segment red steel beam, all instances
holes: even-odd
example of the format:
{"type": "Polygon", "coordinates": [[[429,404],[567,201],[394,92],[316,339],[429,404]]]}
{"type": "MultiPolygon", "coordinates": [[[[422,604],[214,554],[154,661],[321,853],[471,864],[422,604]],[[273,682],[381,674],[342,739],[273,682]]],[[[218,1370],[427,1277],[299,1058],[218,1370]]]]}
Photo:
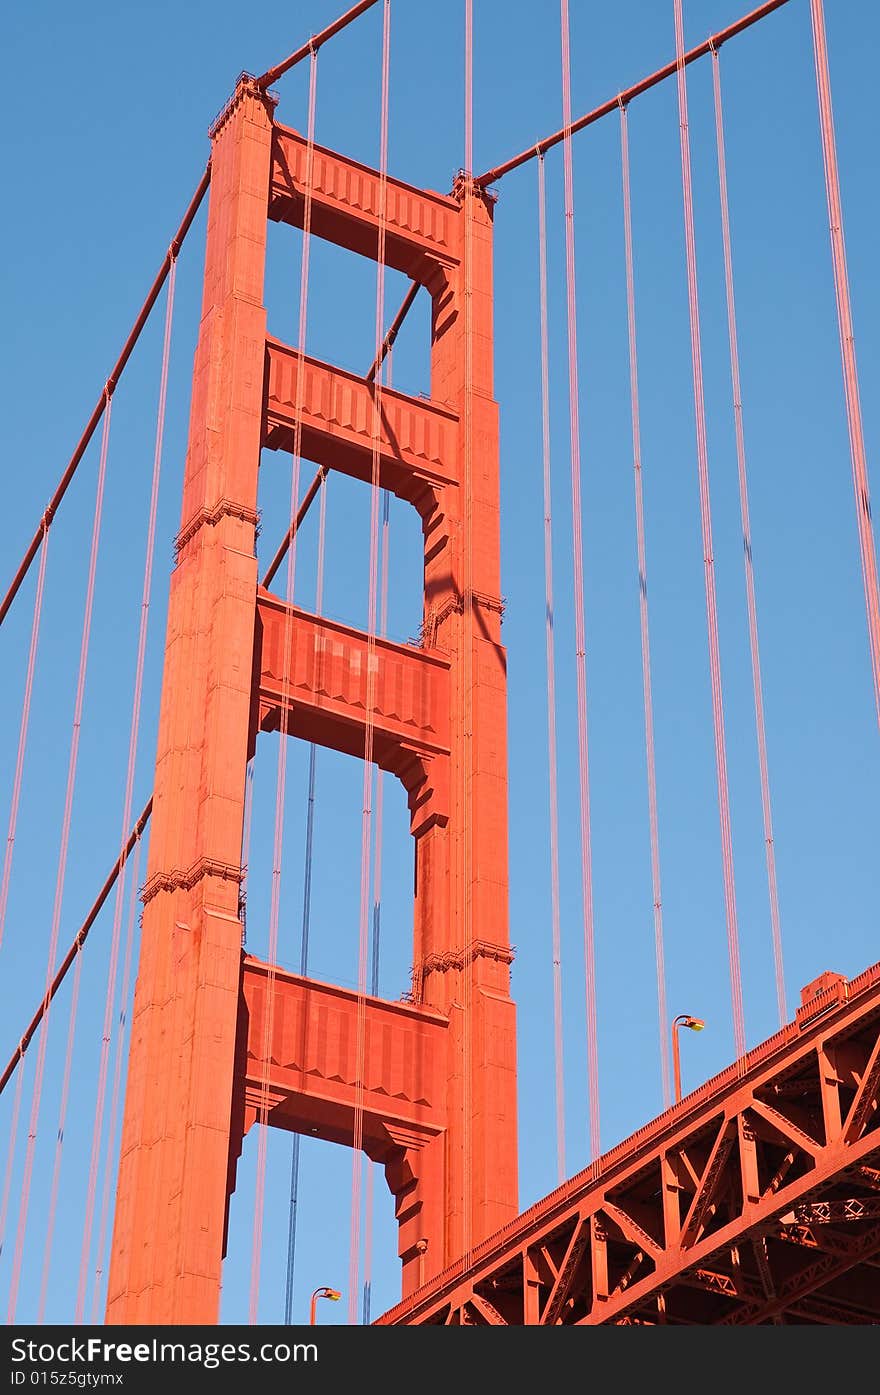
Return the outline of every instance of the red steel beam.
{"type": "MultiPolygon", "coordinates": [[[[299,530],[329,470],[329,466],[323,465],[318,469],[303,498],[294,520],[283,537],[262,581],[263,587],[269,587],[284,559],[292,541],[299,530]]],[[[399,331],[418,293],[420,283],[413,281],[383,340],[380,350],[366,374],[365,381],[369,383],[374,381],[379,369],[393,346],[399,331]]]]}
{"type": "Polygon", "coordinates": [[[287,529],[263,578],[262,585],[268,588],[278,571],[288,551],[292,541],[298,532],[329,470],[328,466],[320,465],[303,498],[293,522],[287,529]]]}
{"type": "MultiPolygon", "coordinates": [[[[819,1062],[856,1060],[860,1076],[870,1074],[880,1019],[880,963],[849,982],[848,995],[805,1023],[797,1019],[598,1160],[596,1173],[590,1168],[559,1187],[378,1319],[381,1325],[442,1321],[446,1311],[466,1305],[474,1291],[503,1295],[507,1322],[603,1323],[632,1318],[658,1298],[701,1290],[746,1304],[745,1314],[787,1297],[806,1271],[776,1254],[776,1272],[758,1262],[755,1277],[739,1268],[745,1240],[776,1244],[794,1239],[800,1213],[855,1228],[846,1238],[837,1229],[821,1238],[834,1259],[850,1256],[853,1269],[865,1260],[863,1227],[875,1208],[872,1196],[855,1197],[861,1167],[880,1154],[880,1130],[868,1120],[859,1137],[849,1139],[839,1111],[828,1107],[819,1077],[819,1062]],[[578,1247],[591,1217],[604,1247],[609,1229],[625,1279],[612,1291],[597,1292],[587,1247],[578,1247]],[[776,1089],[795,1078],[811,1085],[810,1105],[794,1103],[776,1089]],[[552,1300],[566,1282],[578,1311],[557,1313],[552,1300]],[[556,1246],[552,1272],[540,1274],[540,1252],[556,1246]],[[797,1166],[790,1173],[772,1169],[785,1148],[797,1166]],[[526,1294],[528,1273],[544,1294],[541,1307],[526,1294]],[[749,1163],[757,1144],[762,1150],[760,1173],[749,1163]],[[580,1280],[564,1271],[573,1256],[580,1280]]],[[[716,1305],[714,1315],[676,1316],[680,1322],[724,1320],[716,1305]]],[[[834,1088],[847,1086],[846,1071],[833,1065],[834,1088]]],[[[880,1302],[880,1279],[871,1281],[871,1294],[880,1302]]],[[[596,1235],[589,1242],[595,1270],[596,1235]]]]}
{"type": "Polygon", "coordinates": [[[385,336],[377,356],[374,360],[366,375],[366,382],[373,382],[388,353],[393,346],[399,331],[405,319],[417,296],[420,286],[419,282],[413,281],[408,290],[400,307],[385,336]]]}
{"type": "Polygon", "coordinates": [[[45,995],[0,1078],[0,1094],[8,1083],[39,1025],[88,936],[90,930],[115,884],[120,873],[148,822],[152,809],[152,794],[131,832],[123,850],[113,866],[106,880],[59,967],[48,993],[45,995]]]}
{"type": "Polygon", "coordinates": [[[146,298],[105,385],[56,489],[42,516],[29,546],[0,606],[0,625],[5,618],[36,555],[45,532],[48,528],[73,478],[139,338],[209,186],[210,178],[210,165],[209,161],[178,229],[170,244],[146,298]]]}
{"type": "MultiPolygon", "coordinates": [[[[375,401],[372,386],[359,376],[304,355],[275,339],[266,340],[267,358],[266,403],[263,444],[272,449],[299,450],[300,455],[368,482],[374,441],[372,422],[375,401]]],[[[383,392],[379,434],[380,484],[413,504],[423,516],[433,510],[437,489],[457,483],[448,462],[452,460],[458,424],[456,413],[432,398],[415,398],[387,387],[383,392]]]]}
{"type": "Polygon", "coordinates": [[[281,62],[268,70],[256,80],[257,86],[264,91],[274,82],[290,69],[304,59],[372,7],[378,0],[361,0],[355,5],[296,50],[281,62]]]}
{"type": "MultiPolygon", "coordinates": [[[[676,60],[671,62],[603,103],[572,123],[570,131],[574,134],[615,111],[646,91],[674,75],[677,70],[676,60]]],[[[763,4],[690,50],[684,56],[684,64],[688,65],[742,32],[784,5],[789,0],[767,0],[763,4]]],[[[564,127],[511,158],[476,178],[475,183],[481,188],[496,182],[508,173],[563,141],[568,129],[564,127]]]]}
{"type": "Polygon", "coordinates": [[[365,1113],[364,1148],[372,1158],[384,1161],[395,1147],[394,1132],[404,1128],[427,1139],[446,1128],[445,1075],[450,1021],[444,1014],[426,1007],[367,996],[363,1039],[364,1063],[358,1064],[357,992],[297,975],[246,955],[243,962],[242,991],[247,1016],[247,1042],[242,1074],[245,1100],[244,1131],[260,1118],[260,1098],[265,1090],[270,1101],[269,1124],[297,1132],[312,1132],[343,1145],[351,1142],[352,1120],[360,1085],[365,1113]]]}

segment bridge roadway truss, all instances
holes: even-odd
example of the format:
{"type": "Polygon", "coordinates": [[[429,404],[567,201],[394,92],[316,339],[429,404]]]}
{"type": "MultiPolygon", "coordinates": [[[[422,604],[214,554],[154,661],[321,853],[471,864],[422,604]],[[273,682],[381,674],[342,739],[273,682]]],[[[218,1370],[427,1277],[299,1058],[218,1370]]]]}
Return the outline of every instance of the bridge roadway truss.
{"type": "Polygon", "coordinates": [[[456,1263],[379,1318],[379,1324],[512,1325],[649,1325],[880,1324],[880,963],[851,982],[829,973],[805,990],[795,1021],[542,1200],[473,1249],[471,1264],[456,1263]]]}

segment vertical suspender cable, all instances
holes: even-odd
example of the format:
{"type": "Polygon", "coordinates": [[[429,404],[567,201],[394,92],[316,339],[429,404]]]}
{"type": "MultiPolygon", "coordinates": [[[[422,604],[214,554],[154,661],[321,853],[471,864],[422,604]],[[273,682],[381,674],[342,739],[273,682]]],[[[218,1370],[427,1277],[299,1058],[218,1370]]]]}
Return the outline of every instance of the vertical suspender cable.
{"type": "Polygon", "coordinates": [[[571,475],[578,726],[582,893],[583,904],[588,1077],[589,1083],[589,1137],[591,1162],[595,1162],[600,1152],[598,1051],[594,932],[587,706],[585,617],[581,486],[576,289],[573,169],[571,134],[572,117],[569,12],[568,0],[561,0],[564,181],[571,475]]]}
{"type": "MultiPolygon", "coordinates": [[[[370,994],[376,998],[379,994],[382,876],[383,819],[384,809],[384,776],[381,768],[376,775],[376,802],[374,826],[372,931],[371,953],[370,994]]],[[[371,1293],[373,1226],[373,1200],[375,1164],[368,1161],[366,1171],[365,1196],[365,1230],[362,1323],[368,1325],[371,1319],[371,1293]]],[[[390,493],[385,490],[382,501],[380,603],[380,634],[383,638],[387,632],[390,521],[390,493]]],[[[386,360],[386,385],[390,386],[391,355],[386,360]]]]}
{"type": "Polygon", "coordinates": [[[861,413],[856,355],[847,264],[823,5],[822,0],[811,0],[812,29],[825,180],[847,419],[856,507],[862,575],[866,607],[876,708],[880,723],[880,600],[878,596],[877,560],[871,515],[870,494],[861,413]]]}
{"type": "Polygon", "coordinates": [[[555,657],[550,411],[545,163],[543,154],[539,150],[537,163],[538,177],[539,277],[544,529],[545,617],[548,743],[549,810],[555,1082],[557,1177],[561,1184],[565,1179],[565,1122],[560,898],[558,835],[558,774],[555,681],[555,657]]]}
{"type": "Polygon", "coordinates": [[[730,227],[719,54],[713,44],[712,49],[713,87],[728,330],[744,561],[750,650],[757,737],[773,952],[778,1010],[780,1025],[784,1025],[787,1019],[780,917],[772,817],[761,667],[760,658],[744,432],[730,227]]]}
{"type": "MultiPolygon", "coordinates": [[[[120,846],[124,852],[130,828],[139,738],[146,650],[155,553],[156,529],[166,411],[177,260],[172,252],[167,295],[153,459],[135,674],[130,725],[128,757],[121,821],[120,846]]],[[[125,899],[125,876],[117,879],[106,988],[98,1080],[81,1250],[75,1321],[81,1324],[84,1314],[106,1097],[113,1020],[125,899]]],[[[47,1239],[47,1266],[51,1244],[51,1229],[47,1239]]]]}
{"type": "MultiPolygon", "coordinates": [[[[371,495],[363,798],[359,924],[355,1102],[353,1133],[352,1182],[348,1304],[348,1321],[352,1326],[358,1322],[358,1282],[362,1229],[363,1130],[366,1027],[366,990],[369,941],[370,881],[370,854],[372,825],[373,749],[376,692],[375,653],[377,610],[381,443],[383,386],[380,372],[373,384],[371,495]]],[[[384,316],[390,50],[390,0],[383,0],[378,208],[378,233],[375,328],[376,359],[381,353],[384,335],[384,316]]]]}
{"type": "Polygon", "coordinates": [[[661,1073],[664,1107],[668,1108],[672,1102],[668,1037],[668,1025],[660,864],[649,618],[638,373],[628,125],[626,105],[621,101],[621,153],[630,384],[641,645],[652,886],[661,1073]]]}
{"type": "Polygon", "coordinates": [[[8,1207],[14,1163],[16,1137],[22,1097],[25,1071],[24,1066],[19,1065],[10,1124],[10,1140],[8,1145],[2,1196],[0,1200],[0,1255],[2,1253],[5,1242],[8,1207]]]}
{"type": "MultiPolygon", "coordinates": [[[[44,521],[40,550],[40,557],[35,596],[15,768],[0,893],[0,946],[4,934],[22,783],[43,602],[49,538],[48,521],[44,521]]],[[[13,1169],[22,1094],[24,1069],[20,1068],[12,1111],[2,1201],[0,1205],[0,1253],[5,1240],[6,1221],[13,1169]]]]}
{"type": "Polygon", "coordinates": [[[285,597],[287,608],[284,637],[274,833],[265,1017],[263,1041],[263,1070],[258,1117],[258,1147],[249,1302],[249,1323],[257,1323],[264,1214],[269,1090],[269,1058],[272,1038],[280,903],[293,639],[292,609],[299,535],[293,526],[298,507],[301,464],[302,416],[312,208],[317,70],[317,52],[313,49],[310,60],[306,160],[295,398],[295,419],[289,516],[291,539],[288,552],[285,597]]]}
{"type": "Polygon", "coordinates": [[[0,893],[0,947],[3,941],[22,783],[25,753],[28,734],[34,675],[40,629],[49,538],[48,524],[44,524],[35,596],[16,759],[0,893]]]}
{"type": "Polygon", "coordinates": [[[95,581],[103,504],[112,404],[112,397],[108,387],[101,443],[85,605],[64,807],[47,965],[44,999],[45,1006],[36,1065],[8,1307],[8,1322],[14,1323],[21,1274],[40,1107],[50,1022],[51,995],[64,889],[84,697],[95,588],[95,581]]]}
{"type": "Polygon", "coordinates": [[[37,1313],[37,1324],[42,1325],[45,1320],[45,1309],[60,1178],[60,1173],[72,1068],[82,970],[82,945],[78,945],[77,949],[71,995],[59,1111],[47,1221],[37,1313]]]}
{"type": "Polygon", "coordinates": [[[241,868],[241,879],[239,897],[239,914],[242,921],[242,948],[246,945],[247,931],[247,916],[246,909],[248,885],[248,873],[253,816],[253,806],[255,758],[252,754],[246,765],[245,796],[243,824],[241,868]]]}
{"type": "MultiPolygon", "coordinates": [[[[310,746],[305,847],[300,959],[299,973],[305,978],[308,974],[316,781],[316,766],[317,746],[310,746]]],[[[300,1165],[300,1134],[294,1133],[292,1142],[287,1261],[285,1290],[284,1323],[290,1325],[293,1321],[294,1276],[300,1165]]],[[[325,473],[320,482],[320,491],[315,611],[318,616],[322,614],[326,523],[326,503],[327,477],[325,473]]]]}
{"type": "Polygon", "coordinates": [[[717,785],[721,834],[723,879],[736,1058],[741,1058],[745,1051],[745,1032],[731,830],[713,549],[706,424],[702,363],[686,80],[682,0],[674,0],[682,179],[697,455],[713,714],[717,785]]]}
{"type": "Polygon", "coordinates": [[[140,833],[136,839],[132,864],[123,969],[116,1043],[110,1115],[105,1148],[104,1171],[90,1320],[94,1324],[99,1322],[99,1305],[101,1297],[101,1283],[103,1275],[111,1188],[114,1176],[111,1166],[120,1098],[124,1037],[127,1018],[131,968],[134,939],[134,928],[139,889],[139,872],[142,842],[140,833]]]}

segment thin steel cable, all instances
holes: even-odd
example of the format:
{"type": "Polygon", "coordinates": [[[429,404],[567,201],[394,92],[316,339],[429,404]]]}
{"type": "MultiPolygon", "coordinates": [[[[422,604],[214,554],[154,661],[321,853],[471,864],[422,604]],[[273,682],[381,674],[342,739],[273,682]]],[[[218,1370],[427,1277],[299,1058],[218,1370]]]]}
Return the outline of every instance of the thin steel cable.
{"type": "Polygon", "coordinates": [[[112,408],[112,399],[108,393],[103,422],[85,604],[66,787],[44,995],[44,1012],[36,1065],[8,1306],[8,1323],[14,1323],[24,1251],[35,1151],[51,1013],[51,992],[56,958],[68,852],[92,619],[112,408]]]}
{"type": "Polygon", "coordinates": [[[2,1253],[5,1242],[8,1208],[14,1164],[15,1148],[25,1072],[23,1068],[18,1071],[10,1124],[10,1137],[7,1152],[2,1199],[0,1203],[0,1255],[2,1253]]]}
{"type": "Polygon", "coordinates": [[[3,942],[11,877],[14,848],[22,785],[25,755],[28,736],[34,677],[40,630],[49,539],[48,524],[44,529],[40,547],[41,553],[34,599],[34,604],[14,775],[0,892],[0,947],[3,942]]]}
{"type": "Polygon", "coordinates": [[[245,794],[242,838],[241,877],[239,896],[239,914],[242,920],[242,948],[246,946],[247,934],[247,914],[246,909],[248,889],[250,852],[252,833],[255,766],[255,758],[252,754],[246,765],[245,794]]]}
{"type": "Polygon", "coordinates": [[[728,331],[730,361],[746,588],[749,638],[762,804],[762,812],[777,1003],[780,1026],[785,1025],[787,1018],[781,928],[771,802],[761,664],[760,656],[744,430],[730,226],[719,53],[712,47],[713,88],[728,331]]]}
{"type": "MultiPolygon", "coordinates": [[[[146,651],[155,556],[157,517],[166,414],[177,261],[172,255],[167,292],[147,530],[135,674],[130,722],[129,743],[120,835],[120,857],[124,851],[130,829],[140,729],[146,651]]],[[[81,1249],[79,1277],[74,1321],[80,1325],[84,1316],[105,1107],[125,896],[125,876],[118,878],[116,886],[104,1009],[97,1089],[81,1249]]],[[[59,1131],[63,1135],[63,1120],[59,1131]]]]}
{"type": "MultiPolygon", "coordinates": [[[[376,654],[381,443],[383,382],[380,373],[373,384],[371,487],[364,762],[358,954],[358,981],[355,1098],[353,1133],[351,1215],[349,1266],[348,1321],[354,1326],[358,1319],[358,1281],[362,1235],[363,1139],[366,1024],[366,993],[370,908],[370,854],[372,825],[373,753],[376,689],[376,654]]],[[[375,335],[376,359],[380,356],[384,335],[384,317],[390,61],[390,0],[383,0],[380,118],[380,140],[375,335]]]]}
{"type": "MultiPolygon", "coordinates": [[[[571,126],[571,134],[576,134],[604,118],[617,113],[621,99],[627,106],[638,97],[676,74],[677,65],[675,60],[643,77],[636,83],[611,97],[576,119],[571,126]]],[[[718,47],[729,42],[789,2],[789,0],[765,0],[765,2],[689,50],[684,57],[685,64],[691,64],[707,54],[713,44],[718,47]]],[[[477,187],[484,188],[492,185],[540,154],[545,154],[563,141],[565,133],[564,127],[530,144],[524,151],[486,171],[476,178],[477,187]]]]}
{"type": "MultiPolygon", "coordinates": [[[[310,747],[307,804],[300,956],[300,975],[308,977],[311,912],[314,832],[316,801],[316,772],[317,746],[313,743],[310,747]]],[[[295,1261],[301,1153],[300,1135],[295,1133],[292,1140],[287,1259],[285,1289],[284,1322],[289,1326],[293,1321],[295,1261]]],[[[322,614],[326,528],[326,502],[327,480],[325,475],[321,482],[320,495],[317,556],[315,613],[322,614]]]]}
{"type": "Polygon", "coordinates": [[[59,1115],[49,1200],[37,1313],[37,1324],[41,1326],[44,1322],[51,1262],[52,1245],[56,1217],[66,1119],[69,1097],[82,970],[82,949],[80,945],[76,957],[71,995],[61,1092],[59,1106],[59,1115]]]}
{"type": "Polygon", "coordinates": [[[873,531],[868,473],[861,415],[858,374],[844,231],[824,15],[822,0],[811,0],[811,15],[824,170],[846,409],[862,574],[866,608],[876,710],[880,724],[880,596],[878,592],[876,549],[873,531]]]}
{"type": "Polygon", "coordinates": [[[573,169],[571,133],[571,76],[569,11],[568,0],[561,0],[563,121],[566,134],[563,138],[569,397],[576,659],[581,847],[581,870],[584,936],[590,1159],[593,1166],[600,1155],[599,1084],[591,823],[590,804],[582,512],[575,249],[573,169]]]}
{"type": "Polygon", "coordinates": [[[0,626],[5,620],[38,551],[44,532],[50,528],[65,495],[103,416],[105,407],[115,391],[142,332],[148,321],[169,272],[171,260],[178,256],[210,183],[211,168],[210,159],[180,224],[168,248],[148,294],[106,382],[99,399],[79,440],[7,591],[0,604],[0,626]]]}
{"type": "Polygon", "coordinates": [[[557,1175],[560,1184],[566,1179],[562,972],[558,816],[558,763],[556,722],[554,605],[549,350],[545,166],[544,157],[540,155],[537,162],[538,180],[539,274],[541,385],[544,528],[545,634],[547,698],[549,803],[549,838],[550,848],[555,1090],[557,1175]]]}
{"type": "Polygon", "coordinates": [[[118,1025],[116,1040],[110,1115],[105,1150],[103,1181],[90,1319],[93,1325],[100,1321],[99,1306],[104,1269],[110,1206],[111,1186],[114,1179],[114,1172],[111,1166],[121,1093],[124,1034],[126,1028],[134,939],[134,929],[138,900],[141,839],[140,834],[136,840],[132,865],[118,1025]]]}
{"type": "Polygon", "coordinates": [[[264,1215],[269,1085],[268,1066],[273,1026],[282,866],[293,638],[292,604],[294,596],[298,538],[293,526],[298,506],[301,465],[302,409],[304,386],[304,365],[307,323],[317,80],[317,53],[313,51],[310,62],[302,250],[299,298],[295,419],[289,517],[292,535],[287,557],[285,597],[287,608],[285,626],[275,810],[265,1019],[263,1049],[263,1075],[260,1092],[258,1146],[249,1302],[249,1323],[257,1323],[264,1215]]]}
{"type": "Polygon", "coordinates": [[[629,148],[626,106],[621,102],[621,156],[627,303],[627,315],[638,572],[642,674],[649,817],[655,956],[661,1072],[664,1108],[669,1108],[672,1102],[670,1071],[660,860],[649,618],[638,372],[629,148]]]}
{"type": "Polygon", "coordinates": [[[683,203],[688,289],[693,386],[707,621],[718,798],[722,853],[722,868],[736,1058],[741,1059],[745,1051],[745,1026],[736,903],[723,704],[712,532],[712,525],[697,274],[684,41],[682,0],[674,0],[683,203]]]}
{"type": "MultiPolygon", "coordinates": [[[[376,802],[374,822],[372,929],[371,946],[370,993],[374,998],[379,996],[382,887],[382,865],[384,798],[384,772],[379,768],[376,778],[376,802]]],[[[366,1167],[364,1211],[365,1223],[362,1323],[367,1326],[371,1320],[372,1260],[373,1252],[373,1211],[375,1163],[369,1160],[366,1167]]],[[[380,603],[379,633],[384,638],[387,632],[390,524],[390,494],[387,490],[383,492],[382,505],[380,603]]],[[[387,357],[386,386],[391,386],[391,356],[387,357]]]]}
{"type": "Polygon", "coordinates": [[[48,995],[43,997],[0,1076],[0,1094],[4,1090],[15,1073],[42,1021],[47,1007],[55,997],[75,961],[77,954],[90,933],[127,859],[150,817],[152,809],[152,795],[147,802],[129,836],[124,855],[116,861],[103,885],[64,956],[54,977],[48,995]]]}

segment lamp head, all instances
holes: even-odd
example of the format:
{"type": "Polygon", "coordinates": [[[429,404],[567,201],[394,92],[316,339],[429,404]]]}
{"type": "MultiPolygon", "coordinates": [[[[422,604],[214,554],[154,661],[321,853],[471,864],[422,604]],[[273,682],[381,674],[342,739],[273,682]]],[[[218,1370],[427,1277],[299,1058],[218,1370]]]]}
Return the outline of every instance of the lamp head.
{"type": "Polygon", "coordinates": [[[688,1028],[695,1031],[700,1031],[704,1029],[706,1024],[704,1020],[693,1016],[687,1016],[682,1024],[683,1025],[688,1028]]]}

